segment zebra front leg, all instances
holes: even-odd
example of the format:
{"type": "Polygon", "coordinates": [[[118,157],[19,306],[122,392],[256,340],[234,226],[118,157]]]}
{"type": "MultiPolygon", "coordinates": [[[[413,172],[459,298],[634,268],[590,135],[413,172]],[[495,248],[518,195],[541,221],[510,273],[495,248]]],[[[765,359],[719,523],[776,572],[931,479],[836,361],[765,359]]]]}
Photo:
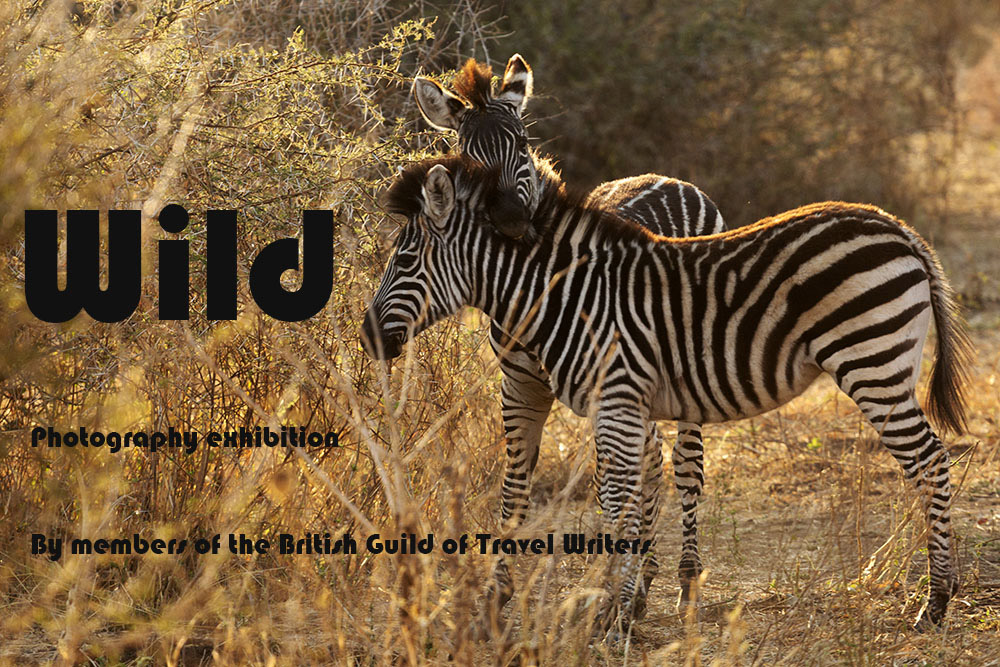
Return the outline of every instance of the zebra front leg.
{"type": "Polygon", "coordinates": [[[634,615],[638,619],[644,616],[649,589],[659,569],[655,548],[657,537],[657,526],[660,509],[660,494],[662,483],[662,439],[655,423],[650,421],[644,448],[642,496],[642,539],[644,545],[648,545],[641,562],[641,585],[636,592],[634,615]]]}
{"type": "MultiPolygon", "coordinates": [[[[545,382],[545,375],[536,357],[512,342],[495,324],[491,329],[490,341],[499,358],[503,377],[501,388],[503,421],[506,446],[505,470],[501,496],[501,528],[504,533],[511,533],[524,521],[529,505],[532,474],[537,463],[540,442],[544,425],[555,397],[545,382]]],[[[500,556],[495,565],[486,590],[482,610],[484,625],[491,625],[499,616],[499,611],[513,596],[514,588],[509,566],[504,556],[500,556]]]]}
{"type": "Polygon", "coordinates": [[[682,512],[681,517],[683,536],[681,556],[678,571],[681,588],[680,606],[695,602],[692,595],[692,590],[702,571],[697,538],[697,505],[704,485],[703,446],[700,424],[686,422],[678,422],[678,433],[673,452],[672,459],[675,485],[681,501],[682,512]]]}
{"type": "MultiPolygon", "coordinates": [[[[596,617],[595,633],[602,635],[615,626],[619,633],[623,632],[635,614],[642,554],[644,465],[646,456],[649,429],[646,412],[634,404],[616,403],[599,408],[595,422],[595,430],[597,446],[597,467],[598,497],[605,516],[605,529],[615,541],[623,539],[637,548],[610,555],[608,578],[605,587],[607,595],[596,617]]],[[[626,390],[620,393],[612,395],[628,394],[626,390]]]]}
{"type": "MultiPolygon", "coordinates": [[[[503,384],[503,416],[506,439],[506,461],[501,497],[501,520],[502,530],[506,535],[516,530],[525,519],[530,501],[531,478],[537,462],[542,429],[553,399],[543,403],[536,393],[530,392],[526,395],[534,396],[534,401],[524,401],[525,393],[515,393],[506,377],[503,384]]],[[[499,616],[500,609],[512,598],[514,591],[513,579],[505,556],[501,555],[496,562],[486,593],[482,612],[488,625],[492,627],[499,616]]]]}

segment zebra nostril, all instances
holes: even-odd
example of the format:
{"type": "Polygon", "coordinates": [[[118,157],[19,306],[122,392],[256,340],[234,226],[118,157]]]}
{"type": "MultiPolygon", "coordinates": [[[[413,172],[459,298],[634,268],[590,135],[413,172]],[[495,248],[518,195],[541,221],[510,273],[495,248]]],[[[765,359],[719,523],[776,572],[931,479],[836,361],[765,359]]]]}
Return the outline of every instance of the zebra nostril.
{"type": "Polygon", "coordinates": [[[373,311],[369,310],[366,314],[361,328],[360,337],[363,349],[371,357],[377,359],[391,359],[401,355],[406,336],[400,331],[388,335],[379,324],[373,311]]]}

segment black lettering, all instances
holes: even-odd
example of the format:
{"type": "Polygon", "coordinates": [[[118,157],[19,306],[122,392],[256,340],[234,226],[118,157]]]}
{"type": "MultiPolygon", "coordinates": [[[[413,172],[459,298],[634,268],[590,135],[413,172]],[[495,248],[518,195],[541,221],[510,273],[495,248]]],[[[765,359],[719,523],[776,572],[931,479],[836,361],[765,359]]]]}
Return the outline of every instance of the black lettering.
{"type": "MultiPolygon", "coordinates": [[[[159,240],[158,245],[158,283],[159,295],[158,318],[162,320],[187,320],[189,316],[190,284],[189,257],[189,242],[185,240],[159,240]]],[[[186,210],[178,204],[170,204],[162,209],[158,217],[161,228],[165,231],[176,234],[184,230],[188,224],[189,216],[186,210]]]]}
{"type": "Polygon", "coordinates": [[[283,273],[288,270],[299,270],[299,244],[297,239],[285,238],[272,242],[261,251],[251,266],[249,281],[251,292],[255,301],[262,310],[270,316],[283,321],[298,321],[307,319],[318,313],[327,304],[333,285],[333,212],[328,210],[308,210],[303,212],[303,253],[301,286],[296,290],[289,292],[283,288],[280,281],[283,273]]]}
{"type": "Polygon", "coordinates": [[[237,214],[235,210],[208,210],[207,215],[207,317],[211,320],[237,320],[237,214]]]}
{"type": "Polygon", "coordinates": [[[25,210],[25,296],[28,307],[34,316],[46,322],[61,323],[74,318],[82,309],[94,319],[103,322],[117,322],[125,319],[135,311],[140,299],[140,270],[141,212],[113,210],[108,212],[108,270],[107,289],[100,289],[99,252],[99,213],[95,210],[71,210],[67,212],[66,239],[66,289],[58,289],[58,218],[55,210],[25,210]]]}

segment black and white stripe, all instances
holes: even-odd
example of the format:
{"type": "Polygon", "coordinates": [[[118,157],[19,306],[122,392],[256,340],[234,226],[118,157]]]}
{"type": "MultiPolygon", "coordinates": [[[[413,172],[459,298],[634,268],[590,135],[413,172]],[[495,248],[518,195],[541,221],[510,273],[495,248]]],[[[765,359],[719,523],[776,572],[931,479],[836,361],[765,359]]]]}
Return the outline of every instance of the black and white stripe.
{"type": "Polygon", "coordinates": [[[668,236],[701,236],[725,231],[726,227],[721,214],[712,200],[696,186],[681,180],[656,174],[647,174],[602,183],[590,193],[587,203],[616,212],[620,215],[638,223],[655,233],[668,236]]]}
{"type": "MultiPolygon", "coordinates": [[[[490,222],[489,209],[498,189],[495,175],[466,159],[451,156],[408,167],[389,192],[392,209],[410,218],[364,323],[366,347],[377,354],[400,353],[396,344],[463,305],[481,308],[541,362],[550,393],[582,416],[593,415],[597,443],[599,499],[611,529],[626,538],[643,538],[646,461],[656,459],[650,434],[651,419],[673,419],[698,423],[745,418],[778,407],[803,391],[820,373],[828,372],[861,409],[910,479],[926,496],[931,593],[924,623],[940,623],[956,584],[951,562],[949,457],[915,398],[923,342],[932,316],[938,332],[938,351],[930,384],[928,411],[943,427],[959,431],[965,422],[961,388],[969,348],[961,317],[933,250],[905,224],[873,206],[829,202],[805,207],[723,234],[687,239],[661,237],[605,211],[583,205],[560,190],[546,189],[530,222],[533,240],[513,239],[490,222]]],[[[604,622],[609,624],[617,611],[628,617],[641,601],[640,558],[626,554],[615,561],[604,622]]]]}
{"type": "MultiPolygon", "coordinates": [[[[548,164],[529,149],[522,116],[533,86],[533,71],[519,54],[509,58],[498,92],[494,95],[490,69],[470,59],[455,78],[455,92],[448,91],[432,80],[417,76],[413,94],[426,121],[437,129],[457,131],[459,152],[498,172],[500,196],[490,209],[491,220],[512,237],[525,233],[522,223],[533,213],[544,189],[562,187],[561,181],[548,164]]],[[[491,323],[490,342],[498,356],[503,377],[501,395],[507,454],[501,501],[501,519],[507,531],[523,522],[528,508],[531,481],[544,424],[554,399],[548,388],[548,378],[538,359],[510,338],[496,322],[491,323]]],[[[588,203],[623,215],[656,233],[671,236],[693,236],[721,232],[727,228],[716,206],[707,195],[690,183],[654,173],[604,183],[590,192],[588,203]]],[[[681,422],[673,451],[674,479],[682,504],[683,547],[678,571],[682,586],[682,601],[689,600],[690,588],[702,569],[698,550],[696,512],[704,481],[701,429],[697,423],[681,422]]],[[[506,561],[501,556],[496,565],[491,595],[497,606],[507,602],[514,589],[506,561]]],[[[654,537],[660,484],[649,483],[643,513],[647,523],[644,532],[654,537]]],[[[648,457],[649,464],[658,466],[646,472],[647,479],[660,480],[662,473],[661,457],[648,457]]],[[[652,551],[645,566],[647,586],[659,565],[652,551]]],[[[654,424],[650,431],[651,442],[660,440],[654,424]]]]}

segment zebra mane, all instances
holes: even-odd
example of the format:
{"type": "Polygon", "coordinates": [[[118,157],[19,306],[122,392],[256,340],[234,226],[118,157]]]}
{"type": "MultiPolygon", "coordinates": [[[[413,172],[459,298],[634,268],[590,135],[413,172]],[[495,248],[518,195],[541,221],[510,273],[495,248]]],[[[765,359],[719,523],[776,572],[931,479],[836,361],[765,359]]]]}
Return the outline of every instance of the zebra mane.
{"type": "Polygon", "coordinates": [[[423,187],[430,169],[438,165],[444,166],[452,176],[455,185],[457,198],[465,200],[476,197],[481,201],[486,201],[497,192],[498,176],[496,169],[488,169],[476,161],[457,154],[431,158],[413,163],[402,169],[384,196],[384,205],[389,212],[405,216],[409,218],[422,212],[424,202],[423,187]]]}
{"type": "Polygon", "coordinates": [[[529,149],[538,177],[541,181],[543,186],[561,186],[562,182],[561,174],[556,167],[557,162],[557,158],[550,154],[542,155],[536,152],[534,148],[529,149]]]}
{"type": "Polygon", "coordinates": [[[532,221],[536,239],[551,237],[563,218],[568,214],[572,215],[574,226],[587,226],[587,230],[595,239],[612,243],[623,241],[645,243],[658,238],[650,230],[629,218],[624,217],[617,211],[604,208],[589,200],[590,191],[565,184],[551,160],[547,157],[535,160],[536,168],[543,184],[541,197],[532,221]]]}
{"type": "MultiPolygon", "coordinates": [[[[537,210],[541,210],[544,205],[549,212],[556,205],[564,210],[577,208],[582,216],[578,219],[583,224],[590,224],[598,237],[611,241],[626,240],[647,241],[655,236],[645,227],[628,218],[623,217],[616,211],[603,208],[589,202],[590,192],[566,184],[556,166],[556,157],[550,154],[542,155],[530,148],[538,177],[541,182],[541,198],[537,210]]],[[[548,220],[536,214],[532,225],[536,239],[552,226],[554,219],[548,220]]]]}
{"type": "Polygon", "coordinates": [[[470,58],[458,73],[452,84],[455,92],[463,97],[479,110],[484,109],[492,98],[492,68],[488,65],[470,58]]]}
{"type": "MultiPolygon", "coordinates": [[[[561,179],[548,158],[538,158],[535,163],[544,184],[542,195],[531,222],[532,232],[516,243],[532,243],[551,237],[560,223],[567,215],[571,215],[575,225],[586,225],[596,238],[610,242],[632,241],[647,242],[656,238],[648,229],[631,220],[587,202],[588,192],[567,186],[561,179]]],[[[488,208],[492,198],[499,194],[498,170],[485,168],[477,161],[461,155],[453,154],[412,163],[401,171],[384,196],[385,207],[389,212],[410,218],[420,213],[424,206],[423,186],[430,169],[438,165],[444,166],[452,176],[458,199],[488,208]]]]}

